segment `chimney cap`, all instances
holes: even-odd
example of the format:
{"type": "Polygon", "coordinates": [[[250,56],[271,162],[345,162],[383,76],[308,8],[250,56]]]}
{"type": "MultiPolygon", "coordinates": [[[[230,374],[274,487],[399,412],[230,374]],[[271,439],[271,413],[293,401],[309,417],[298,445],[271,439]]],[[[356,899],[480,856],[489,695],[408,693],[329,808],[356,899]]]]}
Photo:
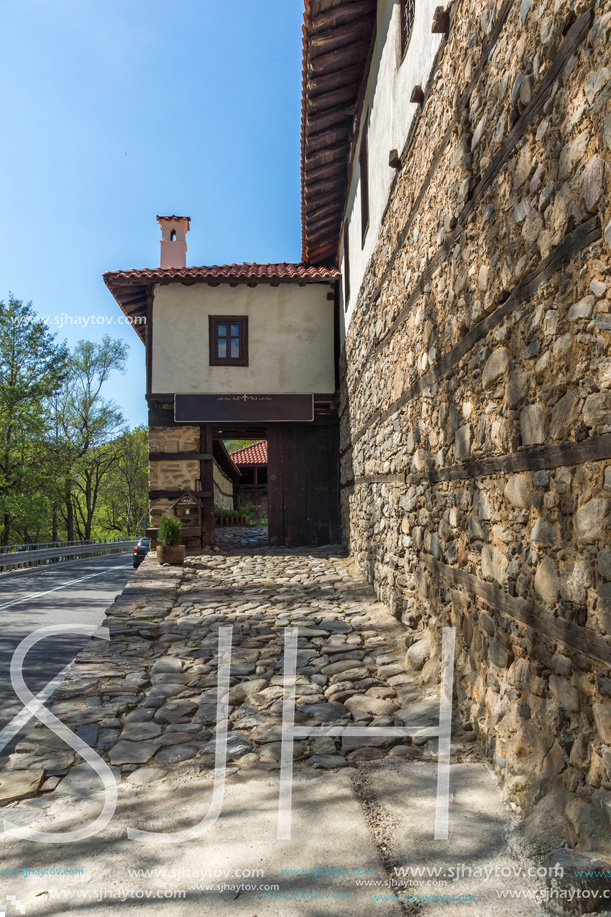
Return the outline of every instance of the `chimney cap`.
{"type": "Polygon", "coordinates": [[[186,221],[190,221],[191,218],[188,216],[179,216],[175,215],[163,216],[157,215],[156,219],[159,222],[166,220],[186,221]]]}

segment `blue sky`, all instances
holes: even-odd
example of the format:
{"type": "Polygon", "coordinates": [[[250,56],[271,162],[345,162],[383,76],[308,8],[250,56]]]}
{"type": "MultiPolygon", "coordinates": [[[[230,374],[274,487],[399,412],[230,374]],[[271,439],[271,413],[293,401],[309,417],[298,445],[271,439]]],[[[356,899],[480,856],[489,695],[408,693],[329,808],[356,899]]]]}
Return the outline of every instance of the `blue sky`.
{"type": "Polygon", "coordinates": [[[96,316],[86,327],[67,324],[57,332],[72,345],[80,338],[99,339],[107,332],[130,343],[129,372],[112,380],[105,393],[120,404],[130,426],[146,423],[144,349],[132,328],[97,324],[122,314],[101,279],[104,271],[158,266],[160,233],[155,214],[178,213],[192,216],[186,263],[196,265],[246,261],[298,261],[300,257],[300,125],[302,0],[268,0],[260,5],[241,0],[183,0],[178,4],[149,0],[0,0],[3,85],[0,95],[0,118],[4,139],[0,147],[0,300],[12,293],[58,323],[61,316],[96,316]]]}

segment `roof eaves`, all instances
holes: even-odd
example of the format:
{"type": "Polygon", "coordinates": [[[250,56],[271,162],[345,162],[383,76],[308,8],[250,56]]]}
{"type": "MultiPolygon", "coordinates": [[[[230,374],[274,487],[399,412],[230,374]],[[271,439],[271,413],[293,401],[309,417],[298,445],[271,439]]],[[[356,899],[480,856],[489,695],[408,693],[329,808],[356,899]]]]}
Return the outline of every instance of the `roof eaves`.
{"type": "Polygon", "coordinates": [[[347,190],[350,152],[355,122],[363,85],[370,62],[376,22],[377,0],[338,0],[331,4],[326,0],[305,0],[304,22],[302,27],[303,47],[301,143],[301,185],[302,259],[303,263],[336,264],[347,190]],[[314,200],[310,190],[318,183],[314,200]],[[326,213],[323,221],[319,216],[321,209],[326,213]]]}

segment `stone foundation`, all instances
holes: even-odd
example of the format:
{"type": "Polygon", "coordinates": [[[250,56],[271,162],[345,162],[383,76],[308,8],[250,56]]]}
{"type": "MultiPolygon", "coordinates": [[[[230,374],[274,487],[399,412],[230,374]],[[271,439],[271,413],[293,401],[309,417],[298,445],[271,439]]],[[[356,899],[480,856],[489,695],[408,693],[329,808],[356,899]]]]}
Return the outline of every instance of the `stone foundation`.
{"type": "Polygon", "coordinates": [[[526,814],[552,789],[563,806],[567,835],[575,845],[611,851],[611,556],[611,196],[608,189],[611,164],[611,1],[555,3],[550,0],[476,4],[453,3],[450,34],[433,77],[392,195],[345,342],[341,424],[343,526],[351,551],[379,596],[411,629],[408,659],[425,681],[436,677],[442,625],[457,627],[457,700],[464,722],[477,733],[514,804],[526,814]]]}

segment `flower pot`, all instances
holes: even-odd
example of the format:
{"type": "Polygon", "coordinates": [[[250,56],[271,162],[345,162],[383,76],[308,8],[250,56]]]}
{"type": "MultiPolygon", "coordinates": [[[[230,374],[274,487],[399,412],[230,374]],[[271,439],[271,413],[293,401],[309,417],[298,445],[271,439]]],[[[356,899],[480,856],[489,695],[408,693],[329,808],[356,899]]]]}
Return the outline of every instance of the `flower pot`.
{"type": "Polygon", "coordinates": [[[160,564],[183,565],[185,558],[185,545],[179,545],[169,546],[165,545],[157,545],[157,559],[160,564]]]}

